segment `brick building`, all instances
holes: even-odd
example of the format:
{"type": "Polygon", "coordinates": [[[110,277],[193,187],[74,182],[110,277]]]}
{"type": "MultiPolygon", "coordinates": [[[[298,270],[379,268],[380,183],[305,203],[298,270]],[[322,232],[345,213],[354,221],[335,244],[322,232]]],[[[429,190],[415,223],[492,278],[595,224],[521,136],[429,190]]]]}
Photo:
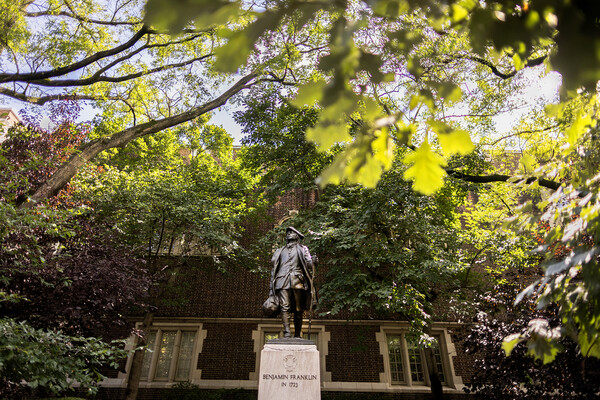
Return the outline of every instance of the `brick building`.
{"type": "Polygon", "coordinates": [[[21,121],[17,113],[13,109],[9,108],[0,108],[0,143],[4,141],[9,128],[14,125],[21,122],[21,121]]]}
{"type": "MultiPolygon", "coordinates": [[[[266,340],[282,335],[282,320],[263,317],[261,307],[268,294],[269,277],[240,266],[230,265],[224,269],[213,257],[199,256],[186,259],[186,268],[193,270],[174,285],[177,294],[165,294],[186,300],[159,308],[154,318],[149,339],[149,346],[154,352],[146,352],[138,399],[163,399],[168,389],[182,382],[190,382],[198,389],[212,390],[227,389],[247,391],[251,398],[256,395],[261,349],[266,340]]],[[[310,338],[315,342],[320,353],[322,394],[324,398],[359,398],[414,399],[431,398],[424,354],[404,336],[410,327],[407,321],[383,319],[357,319],[350,315],[323,316],[315,312],[311,319],[310,338]]],[[[441,376],[446,398],[463,398],[467,396],[461,389],[469,376],[469,362],[454,334],[462,327],[453,322],[434,323],[432,334],[440,341],[433,353],[441,376]]],[[[265,231],[285,222],[288,217],[302,208],[314,206],[317,194],[296,190],[282,197],[255,229],[265,231]]],[[[127,372],[119,372],[103,383],[102,396],[113,399],[121,397],[127,382],[127,372]]],[[[317,288],[326,266],[320,267],[314,280],[317,288]]],[[[303,332],[308,338],[308,321],[304,322],[303,332]]],[[[131,356],[124,370],[130,371],[131,356]]],[[[249,228],[248,235],[255,233],[249,228]]]]}

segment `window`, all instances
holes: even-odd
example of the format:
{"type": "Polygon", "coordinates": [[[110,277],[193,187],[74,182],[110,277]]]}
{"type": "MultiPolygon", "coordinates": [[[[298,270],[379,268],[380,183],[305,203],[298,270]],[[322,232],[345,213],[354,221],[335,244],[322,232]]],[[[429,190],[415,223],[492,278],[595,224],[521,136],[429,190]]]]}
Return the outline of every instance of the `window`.
{"type": "MultiPolygon", "coordinates": [[[[425,358],[425,351],[419,347],[417,342],[407,337],[404,332],[392,332],[385,334],[387,359],[386,362],[386,368],[389,374],[389,382],[393,385],[404,385],[408,386],[429,385],[429,375],[425,358]]],[[[441,344],[444,339],[442,335],[435,335],[436,342],[432,347],[433,357],[441,381],[443,385],[448,385],[446,380],[449,358],[444,356],[441,349],[441,344]]]]}
{"type": "Polygon", "coordinates": [[[197,331],[165,328],[151,331],[148,336],[148,351],[145,352],[141,376],[142,380],[171,382],[176,381],[186,381],[190,380],[193,367],[192,365],[196,339],[197,335],[197,331]]]}
{"type": "Polygon", "coordinates": [[[267,343],[270,340],[277,339],[283,336],[282,335],[280,332],[264,332],[263,339],[263,345],[267,343]]]}

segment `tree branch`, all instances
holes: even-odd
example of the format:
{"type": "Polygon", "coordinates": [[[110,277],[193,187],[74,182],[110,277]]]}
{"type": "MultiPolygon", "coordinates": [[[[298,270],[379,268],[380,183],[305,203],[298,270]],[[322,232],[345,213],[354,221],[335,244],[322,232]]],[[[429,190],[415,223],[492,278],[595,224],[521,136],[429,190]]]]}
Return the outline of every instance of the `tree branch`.
{"type": "MultiPolygon", "coordinates": [[[[478,56],[472,55],[454,55],[450,58],[463,59],[467,59],[476,62],[489,68],[493,74],[505,80],[515,76],[518,71],[516,69],[507,73],[504,73],[498,69],[498,67],[488,60],[478,56]]],[[[535,66],[542,64],[547,57],[546,55],[532,59],[528,60],[525,64],[526,67],[530,67],[535,66]]]]}
{"type": "Polygon", "coordinates": [[[116,65],[122,62],[147,49],[161,47],[166,47],[172,45],[185,43],[196,39],[201,36],[201,34],[197,34],[192,36],[189,36],[181,40],[150,44],[148,43],[131,52],[116,59],[96,72],[93,76],[99,76],[116,65]]]}
{"type": "Polygon", "coordinates": [[[148,33],[147,27],[143,26],[130,40],[123,44],[108,50],[100,51],[84,59],[67,66],[56,68],[52,70],[37,72],[10,74],[4,73],[0,74],[0,83],[9,82],[27,82],[46,79],[65,75],[69,73],[85,67],[104,58],[114,55],[134,46],[142,37],[148,33]]]}
{"type": "Polygon", "coordinates": [[[90,77],[81,79],[48,80],[33,80],[28,83],[40,86],[51,87],[85,86],[100,82],[105,82],[118,83],[134,79],[162,71],[181,67],[189,65],[195,62],[203,60],[214,55],[215,54],[208,54],[178,63],[163,65],[155,68],[126,75],[115,77],[94,75],[90,77]]]}
{"type": "Polygon", "coordinates": [[[32,202],[22,203],[20,207],[32,206],[35,201],[39,201],[52,196],[59,192],[71,179],[83,165],[92,159],[101,152],[108,149],[125,146],[134,139],[158,132],[189,121],[217,108],[223,105],[233,96],[245,88],[250,86],[251,82],[256,80],[258,73],[252,72],[239,80],[226,91],[208,103],[180,114],[154,121],[149,122],[128,128],[114,134],[110,137],[93,140],[80,148],[79,153],[74,155],[66,162],[45,182],[31,195],[32,202]]]}
{"type": "Polygon", "coordinates": [[[144,21],[106,21],[87,18],[82,16],[64,11],[57,12],[53,12],[50,10],[45,10],[47,11],[29,12],[24,13],[24,16],[33,18],[37,17],[46,16],[50,17],[59,16],[67,17],[75,19],[82,22],[90,23],[99,25],[120,26],[124,25],[131,26],[139,25],[144,21]]]}
{"type": "Polygon", "coordinates": [[[123,98],[116,96],[97,96],[89,95],[67,94],[58,94],[38,97],[30,96],[24,93],[17,92],[0,86],[0,94],[25,102],[38,105],[43,105],[51,101],[68,99],[73,100],[120,100],[123,98]]]}
{"type": "MultiPolygon", "coordinates": [[[[514,178],[513,176],[500,174],[485,175],[485,176],[465,174],[455,170],[450,169],[446,171],[449,176],[465,181],[475,183],[506,182],[514,178]]],[[[557,190],[561,185],[560,183],[547,179],[535,177],[527,177],[529,178],[524,178],[518,181],[520,183],[524,183],[529,184],[537,180],[540,186],[548,188],[548,189],[557,190]]]]}

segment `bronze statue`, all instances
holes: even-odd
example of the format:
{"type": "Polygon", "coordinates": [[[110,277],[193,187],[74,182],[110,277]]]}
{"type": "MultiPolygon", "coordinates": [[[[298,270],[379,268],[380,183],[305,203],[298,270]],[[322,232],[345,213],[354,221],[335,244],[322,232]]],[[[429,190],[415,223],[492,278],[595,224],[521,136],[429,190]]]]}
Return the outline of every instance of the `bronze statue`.
{"type": "Polygon", "coordinates": [[[294,337],[301,337],[301,333],[304,310],[311,310],[316,303],[316,294],[313,282],[314,270],[316,262],[316,257],[311,257],[308,248],[299,242],[305,237],[293,227],[287,227],[286,232],[286,245],[276,250],[271,261],[273,265],[271,276],[269,298],[274,300],[273,302],[278,304],[281,313],[284,329],[284,337],[291,338],[290,325],[290,313],[293,314],[294,330],[294,337]]]}

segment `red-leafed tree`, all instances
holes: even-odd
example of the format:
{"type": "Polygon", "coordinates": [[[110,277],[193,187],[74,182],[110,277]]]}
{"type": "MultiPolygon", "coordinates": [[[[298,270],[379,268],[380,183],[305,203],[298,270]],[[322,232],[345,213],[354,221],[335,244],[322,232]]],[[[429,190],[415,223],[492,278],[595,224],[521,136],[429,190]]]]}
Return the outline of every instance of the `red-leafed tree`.
{"type": "Polygon", "coordinates": [[[144,262],[122,246],[113,232],[106,226],[96,223],[92,214],[83,202],[71,200],[69,185],[57,196],[31,209],[17,210],[15,204],[25,200],[28,192],[42,183],[87,139],[88,125],[73,123],[79,112],[78,104],[66,101],[54,104],[50,109],[50,119],[47,130],[39,126],[40,116],[25,114],[25,123],[12,128],[7,140],[2,143],[2,170],[0,195],[4,224],[1,238],[0,265],[2,276],[0,287],[8,296],[21,297],[22,301],[2,303],[2,315],[27,320],[36,326],[58,328],[71,333],[102,335],[115,323],[122,323],[123,309],[142,298],[148,285],[143,268],[144,262]]]}
{"type": "Polygon", "coordinates": [[[75,379],[86,387],[101,379],[100,372],[103,364],[115,366],[116,358],[124,356],[116,347],[99,341],[117,328],[128,329],[123,315],[127,309],[143,300],[149,284],[144,261],[122,244],[113,230],[96,220],[89,206],[73,199],[68,185],[56,196],[33,207],[19,209],[16,204],[27,200],[27,194],[50,176],[62,162],[73,154],[73,150],[87,139],[87,126],[73,123],[79,110],[73,103],[63,102],[52,108],[47,130],[41,127],[37,116],[26,115],[24,124],[11,128],[7,138],[0,146],[0,291],[0,328],[4,340],[0,346],[0,396],[18,397],[36,391],[39,395],[49,391],[56,393],[69,389],[75,379]],[[45,357],[54,357],[55,362],[48,366],[45,357]],[[40,370],[39,363],[47,365],[40,370]],[[20,343],[18,347],[13,346],[15,341],[20,343]]]}

